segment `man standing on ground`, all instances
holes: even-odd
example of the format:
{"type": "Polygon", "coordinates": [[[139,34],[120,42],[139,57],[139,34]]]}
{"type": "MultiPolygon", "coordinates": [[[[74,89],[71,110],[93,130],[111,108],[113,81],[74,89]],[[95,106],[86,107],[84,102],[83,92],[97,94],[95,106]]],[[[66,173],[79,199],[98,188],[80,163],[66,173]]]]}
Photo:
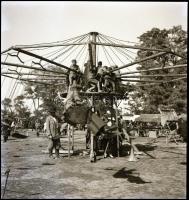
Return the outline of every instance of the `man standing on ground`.
{"type": "Polygon", "coordinates": [[[58,130],[58,123],[56,118],[55,117],[55,110],[51,109],[48,111],[48,115],[46,119],[46,132],[49,139],[48,152],[49,150],[49,157],[54,157],[52,156],[53,150],[54,147],[55,149],[55,159],[59,158],[59,149],[61,145],[60,144],[60,134],[58,130]]]}

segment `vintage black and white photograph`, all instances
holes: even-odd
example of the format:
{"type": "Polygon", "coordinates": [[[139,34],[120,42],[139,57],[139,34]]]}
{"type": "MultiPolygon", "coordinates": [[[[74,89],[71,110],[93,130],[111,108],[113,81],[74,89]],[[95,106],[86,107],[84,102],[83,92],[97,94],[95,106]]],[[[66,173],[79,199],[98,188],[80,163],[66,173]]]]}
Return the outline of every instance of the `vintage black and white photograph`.
{"type": "Polygon", "coordinates": [[[165,2],[67,1],[1,1],[1,131],[1,199],[135,199],[187,199],[186,181],[187,153],[187,19],[188,2],[165,2]]]}

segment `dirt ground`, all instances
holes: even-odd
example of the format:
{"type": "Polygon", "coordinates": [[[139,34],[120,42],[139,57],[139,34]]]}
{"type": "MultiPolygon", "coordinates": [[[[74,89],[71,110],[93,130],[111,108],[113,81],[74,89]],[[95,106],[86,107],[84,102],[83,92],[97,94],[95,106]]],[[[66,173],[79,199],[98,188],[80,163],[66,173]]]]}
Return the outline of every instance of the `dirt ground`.
{"type": "MultiPolygon", "coordinates": [[[[1,194],[3,193],[6,177],[4,173],[9,167],[10,171],[7,184],[6,192],[4,196],[5,199],[11,198],[24,199],[51,199],[77,198],[81,199],[94,198],[130,198],[139,199],[158,198],[165,199],[174,198],[178,199],[182,198],[186,199],[186,143],[181,143],[177,144],[173,143],[166,144],[164,137],[158,138],[156,143],[149,145],[149,138],[139,137],[133,141],[144,154],[135,162],[128,162],[129,154],[118,158],[104,158],[101,156],[97,157],[97,162],[92,164],[89,160],[89,155],[83,155],[79,154],[85,149],[85,133],[80,131],[75,132],[75,154],[69,159],[66,154],[62,154],[59,160],[50,159],[43,151],[47,149],[47,139],[43,136],[37,138],[34,131],[29,130],[25,130],[24,133],[28,132],[28,137],[24,139],[10,137],[7,143],[3,143],[1,138],[1,194]]],[[[67,138],[61,138],[61,142],[66,149],[67,147],[67,138]]]]}

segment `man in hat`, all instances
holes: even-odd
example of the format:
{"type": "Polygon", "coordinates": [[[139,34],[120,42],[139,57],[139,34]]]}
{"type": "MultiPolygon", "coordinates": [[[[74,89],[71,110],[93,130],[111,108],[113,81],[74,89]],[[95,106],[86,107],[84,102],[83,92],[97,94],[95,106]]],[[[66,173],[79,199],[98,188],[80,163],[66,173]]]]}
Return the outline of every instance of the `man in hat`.
{"type": "Polygon", "coordinates": [[[75,73],[74,71],[70,71],[69,76],[69,86],[75,85],[79,83],[80,83],[80,70],[78,64],[77,66],[77,62],[74,58],[74,60],[72,60],[72,66],[71,64],[70,69],[75,70],[75,73]]]}
{"type": "Polygon", "coordinates": [[[59,158],[59,149],[61,145],[60,144],[60,134],[58,128],[58,124],[57,120],[55,116],[55,110],[53,110],[52,108],[48,110],[48,115],[46,119],[46,130],[47,136],[49,139],[48,152],[49,150],[49,157],[54,157],[52,156],[53,150],[55,147],[55,159],[59,158]]]}
{"type": "Polygon", "coordinates": [[[69,86],[67,96],[64,102],[64,105],[65,111],[70,107],[75,104],[81,104],[81,100],[79,96],[78,91],[80,87],[79,85],[80,85],[81,76],[80,72],[79,67],[76,60],[72,60],[72,64],[70,68],[76,71],[77,72],[71,71],[70,70],[69,77],[69,86]]]}
{"type": "Polygon", "coordinates": [[[37,137],[39,137],[40,127],[40,123],[39,119],[36,119],[35,124],[36,133],[37,137]]]}
{"type": "Polygon", "coordinates": [[[3,142],[6,142],[8,139],[9,134],[10,136],[11,127],[9,123],[8,117],[4,117],[3,121],[1,123],[1,128],[3,136],[3,142]]]}
{"type": "Polygon", "coordinates": [[[96,77],[98,81],[98,86],[97,84],[98,88],[98,92],[101,92],[102,91],[102,87],[103,79],[104,69],[102,65],[102,63],[103,62],[99,61],[97,67],[97,76],[96,77]]]}
{"type": "Polygon", "coordinates": [[[116,71],[112,72],[113,76],[113,80],[115,83],[115,87],[117,91],[120,87],[121,79],[121,74],[120,70],[117,70],[118,68],[118,66],[116,65],[111,67],[113,68],[111,69],[115,70],[116,69],[116,71]]]}
{"type": "Polygon", "coordinates": [[[109,68],[106,66],[105,70],[106,69],[104,73],[104,87],[106,91],[110,91],[115,92],[115,73],[114,75],[111,71],[112,69],[110,66],[109,68]],[[113,89],[109,90],[110,86],[111,88],[113,89]]]}

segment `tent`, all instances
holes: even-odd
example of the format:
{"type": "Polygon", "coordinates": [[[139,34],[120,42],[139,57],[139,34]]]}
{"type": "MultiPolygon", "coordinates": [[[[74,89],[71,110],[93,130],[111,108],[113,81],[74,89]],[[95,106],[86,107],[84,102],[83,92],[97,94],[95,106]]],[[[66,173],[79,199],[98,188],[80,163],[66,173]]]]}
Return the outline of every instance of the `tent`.
{"type": "Polygon", "coordinates": [[[159,109],[159,110],[161,114],[161,123],[163,127],[165,125],[167,121],[177,121],[178,119],[178,117],[174,109],[159,109]]]}
{"type": "Polygon", "coordinates": [[[161,114],[141,114],[140,116],[135,119],[135,121],[142,122],[153,122],[160,123],[161,121],[161,114]]]}

